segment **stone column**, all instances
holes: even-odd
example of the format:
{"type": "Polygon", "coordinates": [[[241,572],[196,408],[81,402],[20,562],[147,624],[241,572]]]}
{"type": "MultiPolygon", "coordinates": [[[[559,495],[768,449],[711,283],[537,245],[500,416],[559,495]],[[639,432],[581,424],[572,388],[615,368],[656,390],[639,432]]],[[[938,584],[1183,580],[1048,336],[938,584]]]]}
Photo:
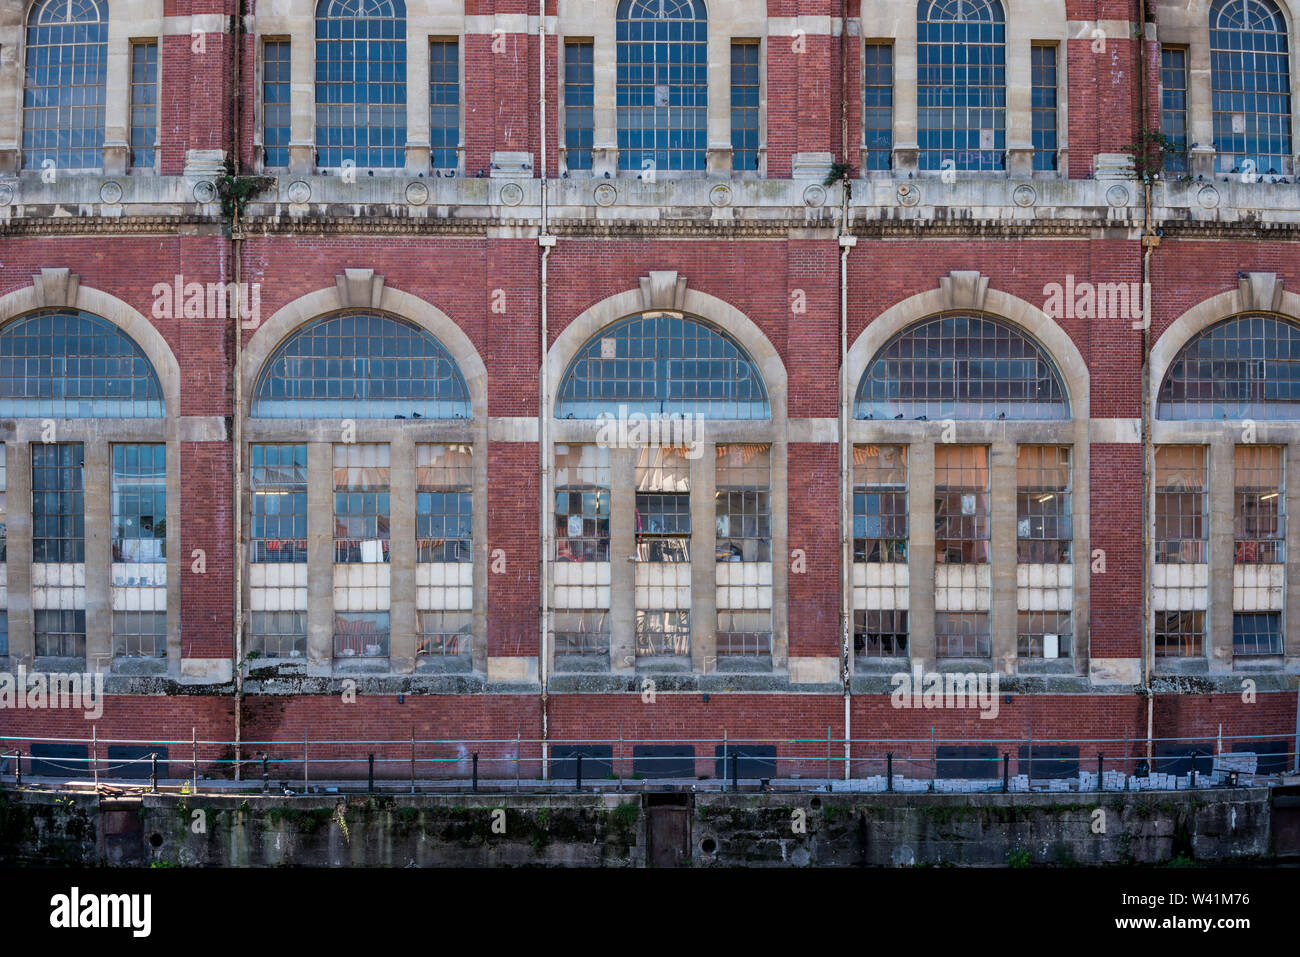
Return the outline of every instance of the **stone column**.
{"type": "Polygon", "coordinates": [[[334,561],[333,445],[327,442],[308,443],[308,580],[307,645],[308,673],[326,676],[332,672],[334,612],[333,578],[334,561]]]}
{"type": "Polygon", "coordinates": [[[30,447],[26,442],[10,441],[5,443],[6,482],[5,505],[6,513],[7,597],[10,661],[26,660],[29,666],[34,655],[34,627],[31,603],[31,571],[33,552],[32,534],[31,459],[30,447]]]}
{"type": "Polygon", "coordinates": [[[1208,491],[1209,513],[1209,586],[1205,652],[1211,672],[1224,673],[1232,671],[1233,653],[1233,569],[1235,557],[1234,538],[1235,483],[1235,434],[1213,438],[1209,451],[1209,480],[1208,491]]]}
{"type": "Polygon", "coordinates": [[[111,445],[102,441],[87,441],[84,446],[85,559],[86,663],[88,670],[109,669],[113,658],[111,595],[110,588],[112,567],[111,544],[111,445]]]}
{"type": "MultiPolygon", "coordinates": [[[[893,167],[898,172],[915,172],[918,168],[918,98],[916,90],[917,68],[917,26],[915,13],[913,9],[910,15],[901,17],[897,22],[893,48],[895,90],[893,120],[893,167]]],[[[863,24],[864,39],[873,36],[873,27],[869,24],[863,24]]]]}
{"type": "Polygon", "coordinates": [[[390,444],[390,565],[390,670],[399,673],[413,673],[415,665],[417,620],[416,603],[416,457],[414,440],[408,432],[397,431],[390,444]]]}
{"type": "Polygon", "coordinates": [[[1187,92],[1189,171],[1192,176],[1212,177],[1214,172],[1215,154],[1213,139],[1212,91],[1211,80],[1211,60],[1208,42],[1208,29],[1198,31],[1200,42],[1190,44],[1187,48],[1188,88],[1187,92]]]}
{"type": "Polygon", "coordinates": [[[716,476],[715,468],[716,446],[711,442],[701,445],[702,455],[690,462],[691,568],[691,666],[696,674],[718,669],[717,651],[716,570],[716,509],[715,498],[716,476]]]}
{"type": "Polygon", "coordinates": [[[596,17],[592,24],[594,100],[593,119],[593,177],[603,178],[607,172],[611,177],[617,175],[618,164],[617,111],[617,47],[615,17],[610,15],[596,17]]]}
{"type": "Polygon", "coordinates": [[[991,531],[990,554],[991,586],[990,622],[992,665],[1007,674],[1014,674],[1017,655],[1017,480],[1016,469],[1017,447],[1014,442],[996,441],[990,446],[991,514],[991,531]]]}
{"type": "Polygon", "coordinates": [[[291,80],[290,101],[290,172],[294,175],[309,175],[315,172],[315,146],[314,135],[315,113],[315,40],[314,29],[292,34],[290,41],[290,76],[291,80]]]}
{"type": "Polygon", "coordinates": [[[630,674],[635,670],[635,597],[634,592],[636,564],[628,559],[636,553],[635,528],[635,479],[636,449],[613,448],[609,450],[610,466],[610,563],[611,567],[610,612],[610,668],[612,672],[630,674]]]}
{"type": "MultiPolygon", "coordinates": [[[[406,113],[407,136],[405,150],[405,171],[412,176],[430,169],[431,156],[429,86],[430,41],[427,34],[408,34],[406,49],[407,54],[406,113]]],[[[464,63],[464,43],[460,42],[460,63],[464,63]]],[[[462,81],[461,88],[463,100],[464,86],[462,81]]]]}
{"type": "Polygon", "coordinates": [[[708,42],[707,95],[708,99],[706,140],[707,146],[707,171],[710,176],[725,178],[730,176],[732,169],[731,121],[730,112],[730,86],[731,38],[724,30],[709,30],[708,42]]]}
{"type": "Polygon", "coordinates": [[[932,670],[936,661],[934,584],[935,578],[935,530],[934,503],[935,465],[934,446],[928,442],[914,442],[908,446],[908,559],[910,607],[908,617],[910,654],[913,664],[921,664],[925,670],[932,670]]]}

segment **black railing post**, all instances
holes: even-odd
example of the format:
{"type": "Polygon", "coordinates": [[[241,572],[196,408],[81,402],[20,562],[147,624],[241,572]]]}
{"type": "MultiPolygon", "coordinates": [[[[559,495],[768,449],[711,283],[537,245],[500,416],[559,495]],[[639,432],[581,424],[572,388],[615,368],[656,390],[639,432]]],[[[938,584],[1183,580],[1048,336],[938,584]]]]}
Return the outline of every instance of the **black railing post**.
{"type": "Polygon", "coordinates": [[[732,785],[733,791],[738,791],[739,765],[739,753],[732,753],[732,785]]]}
{"type": "Polygon", "coordinates": [[[369,752],[368,759],[369,768],[368,773],[368,793],[374,793],[374,769],[375,755],[369,752]]]}
{"type": "Polygon", "coordinates": [[[1104,761],[1103,754],[1099,752],[1097,756],[1097,770],[1098,784],[1097,789],[1099,793],[1104,791],[1104,761]]]}
{"type": "Polygon", "coordinates": [[[157,792],[158,776],[158,769],[157,752],[152,752],[150,756],[151,761],[150,782],[150,792],[157,792]]]}
{"type": "Polygon", "coordinates": [[[267,754],[263,752],[262,760],[263,793],[267,793],[269,789],[269,760],[267,754]]]}
{"type": "Polygon", "coordinates": [[[472,757],[472,791],[476,793],[478,792],[478,772],[479,752],[473,752],[472,757]]]}
{"type": "Polygon", "coordinates": [[[892,767],[893,757],[892,752],[887,752],[887,772],[886,791],[893,791],[893,786],[892,777],[893,779],[892,767]]]}
{"type": "Polygon", "coordinates": [[[583,757],[581,753],[576,755],[576,768],[575,791],[582,791],[582,763],[583,757]]]}
{"type": "Polygon", "coordinates": [[[1005,793],[1009,791],[1009,753],[1005,752],[1003,753],[1003,759],[1002,792],[1005,793]]]}
{"type": "Polygon", "coordinates": [[[21,749],[16,749],[16,785],[21,788],[22,782],[22,754],[21,749]]]}

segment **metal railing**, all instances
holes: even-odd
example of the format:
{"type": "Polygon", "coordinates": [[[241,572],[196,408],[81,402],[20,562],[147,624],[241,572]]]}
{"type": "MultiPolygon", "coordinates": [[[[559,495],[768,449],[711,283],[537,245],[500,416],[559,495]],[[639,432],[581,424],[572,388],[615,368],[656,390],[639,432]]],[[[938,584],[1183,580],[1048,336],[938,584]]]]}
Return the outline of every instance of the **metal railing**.
{"type": "Polygon", "coordinates": [[[941,738],[836,738],[829,727],[824,737],[651,739],[626,737],[540,740],[526,737],[461,739],[388,738],[244,740],[237,763],[234,741],[199,738],[195,728],[188,739],[99,737],[96,725],[88,738],[0,735],[0,777],[31,785],[111,778],[118,781],[186,782],[197,791],[201,779],[212,789],[270,787],[298,791],[331,785],[347,791],[365,780],[367,789],[448,789],[648,788],[657,783],[714,791],[756,784],[761,788],[902,792],[980,792],[1174,790],[1228,784],[1243,786],[1267,783],[1298,770],[1291,733],[1155,738],[1152,761],[1147,759],[1145,738],[941,738]]]}

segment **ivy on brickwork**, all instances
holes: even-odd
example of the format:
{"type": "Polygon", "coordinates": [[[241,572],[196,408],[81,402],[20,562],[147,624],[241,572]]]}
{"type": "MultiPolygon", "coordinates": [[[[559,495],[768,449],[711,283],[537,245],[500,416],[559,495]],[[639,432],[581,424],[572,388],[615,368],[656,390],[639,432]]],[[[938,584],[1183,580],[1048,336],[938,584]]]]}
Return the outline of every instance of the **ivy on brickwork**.
{"type": "Polygon", "coordinates": [[[241,217],[249,200],[275,184],[274,177],[256,176],[235,176],[229,166],[226,173],[216,180],[217,193],[220,200],[223,217],[234,220],[237,214],[241,217]]]}
{"type": "Polygon", "coordinates": [[[1134,143],[1123,148],[1130,156],[1136,178],[1145,183],[1149,183],[1159,178],[1160,174],[1164,169],[1166,157],[1175,152],[1175,147],[1168,136],[1156,130],[1142,130],[1134,143]]]}

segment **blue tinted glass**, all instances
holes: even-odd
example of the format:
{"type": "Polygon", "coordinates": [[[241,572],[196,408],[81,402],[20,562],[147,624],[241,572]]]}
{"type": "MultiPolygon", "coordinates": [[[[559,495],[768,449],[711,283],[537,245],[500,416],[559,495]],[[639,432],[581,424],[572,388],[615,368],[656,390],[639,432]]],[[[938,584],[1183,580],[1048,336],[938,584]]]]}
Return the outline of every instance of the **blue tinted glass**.
{"type": "Polygon", "coordinates": [[[1068,419],[1069,402],[1055,365],[1038,344],[1010,325],[988,316],[946,315],[918,322],[889,341],[870,363],[858,387],[853,415],[861,419],[1068,419]]]}
{"type": "Polygon", "coordinates": [[[396,417],[469,418],[471,413],[467,389],[462,375],[449,353],[433,336],[398,318],[373,314],[342,314],[319,319],[297,332],[271,356],[256,388],[252,416],[260,418],[392,418],[396,417]]]}
{"type": "Polygon", "coordinates": [[[717,419],[766,419],[771,415],[766,391],[756,366],[744,350],[731,338],[695,319],[662,314],[629,317],[604,331],[580,350],[562,380],[555,413],[558,418],[591,419],[603,413],[618,414],[620,406],[644,414],[698,414],[717,419]]]}
{"type": "Polygon", "coordinates": [[[163,416],[163,404],[158,377],[139,346],[110,322],[85,313],[49,310],[30,314],[6,325],[0,332],[0,414],[17,417],[88,418],[131,418],[163,416]]]}

